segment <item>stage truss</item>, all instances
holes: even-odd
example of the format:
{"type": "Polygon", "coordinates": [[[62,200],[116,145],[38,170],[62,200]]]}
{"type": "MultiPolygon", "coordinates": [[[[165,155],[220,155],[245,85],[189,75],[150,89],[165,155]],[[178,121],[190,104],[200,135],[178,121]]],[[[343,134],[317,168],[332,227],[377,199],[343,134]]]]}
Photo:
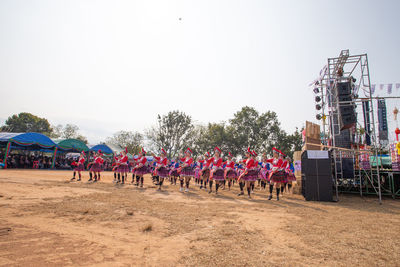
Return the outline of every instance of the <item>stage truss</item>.
{"type": "Polygon", "coordinates": [[[339,201],[339,191],[350,187],[358,189],[360,195],[373,193],[378,196],[380,204],[382,200],[382,180],[380,167],[378,162],[372,164],[371,168],[367,169],[356,167],[362,154],[372,156],[377,161],[378,152],[380,148],[377,134],[373,101],[371,89],[370,75],[367,54],[354,55],[350,55],[348,50],[343,50],[338,57],[328,59],[327,65],[321,70],[319,78],[313,83],[314,93],[322,99],[319,104],[321,108],[318,112],[322,125],[322,135],[321,140],[325,148],[331,151],[334,164],[334,179],[336,198],[339,201]],[[335,94],[335,90],[337,83],[348,81],[355,85],[351,89],[352,100],[347,102],[340,101],[340,106],[353,106],[357,113],[357,122],[355,127],[350,128],[350,136],[357,141],[357,145],[352,144],[351,148],[344,148],[338,147],[339,138],[341,133],[339,122],[340,116],[339,102],[335,94]],[[346,169],[343,169],[343,159],[353,160],[353,174],[346,173],[346,169]],[[367,103],[370,108],[364,112],[370,115],[368,121],[362,112],[363,103],[367,103]],[[370,139],[370,146],[359,146],[363,143],[360,141],[368,135],[370,139]],[[363,133],[361,129],[370,129],[363,133]]]}

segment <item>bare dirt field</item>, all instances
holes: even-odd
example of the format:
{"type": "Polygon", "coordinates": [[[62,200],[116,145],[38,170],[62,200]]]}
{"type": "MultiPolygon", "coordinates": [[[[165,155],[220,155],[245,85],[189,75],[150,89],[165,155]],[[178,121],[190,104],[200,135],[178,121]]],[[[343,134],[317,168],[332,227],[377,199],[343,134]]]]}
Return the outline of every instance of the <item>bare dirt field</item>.
{"type": "Polygon", "coordinates": [[[101,182],[94,184],[85,183],[88,177],[85,172],[84,182],[69,182],[72,173],[62,171],[0,170],[0,266],[137,266],[352,266],[400,266],[400,200],[385,199],[383,205],[379,205],[376,198],[361,198],[357,196],[342,196],[339,203],[305,202],[301,196],[284,194],[279,202],[275,200],[268,201],[266,191],[256,191],[252,200],[237,196],[237,184],[232,191],[224,190],[217,196],[206,192],[191,184],[191,193],[181,193],[178,186],[166,184],[164,191],[158,193],[149,176],[145,178],[145,187],[141,189],[131,185],[119,186],[112,184],[112,173],[103,173],[101,182]]]}

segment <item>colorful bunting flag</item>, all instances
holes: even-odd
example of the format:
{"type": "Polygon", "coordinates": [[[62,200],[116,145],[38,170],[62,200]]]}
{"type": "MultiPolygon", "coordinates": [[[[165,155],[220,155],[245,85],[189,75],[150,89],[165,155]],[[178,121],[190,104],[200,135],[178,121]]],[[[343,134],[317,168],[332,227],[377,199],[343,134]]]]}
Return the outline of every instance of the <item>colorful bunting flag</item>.
{"type": "Polygon", "coordinates": [[[392,84],[388,84],[387,86],[387,90],[388,94],[391,94],[392,92],[392,84]]]}
{"type": "Polygon", "coordinates": [[[372,84],[371,87],[371,94],[374,94],[376,85],[374,84],[372,84]]]}

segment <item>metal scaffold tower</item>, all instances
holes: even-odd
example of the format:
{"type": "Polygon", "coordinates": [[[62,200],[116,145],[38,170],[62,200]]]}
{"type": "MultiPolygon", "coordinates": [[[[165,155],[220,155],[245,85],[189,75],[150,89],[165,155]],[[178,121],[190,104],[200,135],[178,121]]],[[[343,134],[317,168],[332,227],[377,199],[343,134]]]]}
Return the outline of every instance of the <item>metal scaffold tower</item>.
{"type": "Polygon", "coordinates": [[[326,66],[321,70],[319,79],[314,82],[314,91],[317,103],[320,102],[316,107],[318,111],[317,119],[320,119],[322,124],[322,143],[326,149],[331,151],[334,167],[334,182],[337,201],[339,198],[339,189],[352,187],[354,192],[355,187],[362,197],[364,191],[369,190],[378,196],[380,204],[382,195],[380,169],[378,162],[371,164],[370,168],[360,168],[360,159],[363,155],[376,161],[378,160],[379,141],[377,136],[372,92],[371,89],[370,77],[367,54],[354,55],[350,55],[349,50],[343,50],[338,57],[332,58],[328,58],[326,66]],[[353,114],[353,124],[346,124],[343,120],[345,112],[353,114]],[[344,97],[340,95],[342,91],[339,90],[343,84],[349,84],[348,96],[344,97]]]}

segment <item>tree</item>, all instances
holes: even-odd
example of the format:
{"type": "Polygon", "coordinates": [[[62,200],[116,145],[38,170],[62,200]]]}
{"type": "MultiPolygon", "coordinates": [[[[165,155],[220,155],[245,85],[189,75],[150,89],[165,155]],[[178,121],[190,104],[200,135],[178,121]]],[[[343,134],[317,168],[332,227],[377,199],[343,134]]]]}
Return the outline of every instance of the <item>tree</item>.
{"type": "Polygon", "coordinates": [[[127,148],[129,152],[130,152],[134,154],[138,154],[140,150],[143,143],[143,135],[137,132],[129,131],[121,131],[114,133],[112,137],[107,138],[106,142],[115,145],[119,146],[122,148],[127,148]]]}
{"type": "Polygon", "coordinates": [[[63,132],[63,125],[59,124],[57,125],[53,125],[51,126],[53,130],[49,137],[52,138],[60,138],[62,136],[63,132]]]}
{"type": "Polygon", "coordinates": [[[207,129],[208,128],[202,125],[195,125],[191,131],[191,132],[188,139],[188,145],[192,150],[194,155],[196,155],[201,154],[205,152],[207,148],[207,145],[206,141],[204,137],[206,133],[207,129]]]}
{"type": "Polygon", "coordinates": [[[278,142],[279,136],[281,133],[280,125],[275,112],[268,111],[260,115],[254,108],[248,107],[244,107],[238,112],[234,114],[234,118],[230,120],[230,124],[227,128],[227,135],[232,137],[233,140],[230,143],[232,153],[237,154],[242,154],[246,151],[247,147],[250,147],[258,152],[258,153],[271,151],[272,147],[278,142]]]}
{"type": "Polygon", "coordinates": [[[194,133],[193,131],[194,127],[192,123],[192,118],[188,115],[183,112],[177,111],[171,111],[166,115],[158,115],[157,120],[157,125],[152,127],[146,131],[146,136],[149,141],[152,148],[158,151],[163,147],[166,151],[169,157],[174,157],[178,156],[179,152],[185,149],[191,144],[192,137],[194,133]]]}
{"type": "Polygon", "coordinates": [[[63,129],[62,138],[69,139],[76,138],[79,134],[78,135],[79,127],[73,124],[66,124],[64,128],[63,129]]]}
{"type": "Polygon", "coordinates": [[[50,135],[51,138],[73,139],[77,139],[83,141],[86,145],[88,142],[87,138],[79,133],[79,128],[77,125],[71,124],[67,124],[64,126],[60,124],[59,125],[53,126],[52,127],[53,131],[50,135]]]}
{"type": "Polygon", "coordinates": [[[281,145],[282,143],[281,149],[285,154],[291,157],[293,156],[294,151],[301,151],[302,147],[302,137],[301,130],[299,130],[296,126],[296,129],[294,133],[290,135],[285,135],[280,142],[281,145]]]}
{"type": "Polygon", "coordinates": [[[235,156],[243,155],[249,146],[259,154],[266,152],[270,155],[274,146],[291,156],[294,151],[301,149],[301,134],[297,127],[295,132],[290,135],[281,129],[276,113],[269,111],[261,114],[253,108],[249,107],[243,107],[240,111],[236,112],[231,120],[229,120],[229,124],[223,123],[210,123],[206,126],[195,126],[192,144],[193,152],[202,154],[208,151],[212,151],[218,145],[226,156],[229,151],[235,156]]]}
{"type": "Polygon", "coordinates": [[[206,126],[198,126],[193,130],[198,132],[194,135],[195,137],[191,145],[194,149],[194,154],[203,154],[208,151],[212,152],[217,145],[225,154],[231,151],[233,139],[232,139],[227,130],[227,126],[223,123],[210,123],[206,126]]]}
{"type": "Polygon", "coordinates": [[[13,115],[6,120],[5,125],[1,127],[1,131],[10,132],[34,132],[41,133],[46,135],[50,135],[52,133],[52,129],[47,119],[38,117],[30,113],[21,112],[17,115],[13,115]]]}
{"type": "Polygon", "coordinates": [[[88,144],[88,141],[86,137],[82,135],[79,135],[74,138],[80,140],[86,144],[88,144]]]}

